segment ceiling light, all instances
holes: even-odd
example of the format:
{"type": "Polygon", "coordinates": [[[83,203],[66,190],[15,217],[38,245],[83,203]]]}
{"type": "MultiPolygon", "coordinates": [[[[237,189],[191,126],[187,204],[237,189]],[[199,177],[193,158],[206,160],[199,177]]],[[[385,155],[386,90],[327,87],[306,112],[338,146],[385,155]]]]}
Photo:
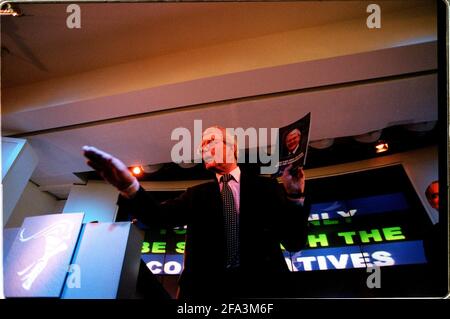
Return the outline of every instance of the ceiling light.
{"type": "Polygon", "coordinates": [[[197,163],[181,162],[177,164],[182,168],[187,169],[195,167],[197,164],[197,163]]]}
{"type": "Polygon", "coordinates": [[[13,5],[9,3],[6,3],[2,5],[0,9],[0,16],[21,16],[22,14],[19,9],[13,7],[13,5]]]}
{"type": "Polygon", "coordinates": [[[357,142],[366,143],[372,143],[376,142],[380,138],[382,131],[383,130],[376,130],[378,131],[374,131],[367,133],[359,135],[353,137],[357,142]]]}
{"type": "Polygon", "coordinates": [[[142,167],[138,166],[136,166],[132,168],[131,171],[134,176],[138,176],[142,175],[143,171],[142,167]]]}
{"type": "Polygon", "coordinates": [[[160,170],[164,165],[165,164],[161,163],[159,164],[154,164],[146,165],[142,166],[143,171],[146,173],[151,174],[156,172],[160,170]]]}
{"type": "Polygon", "coordinates": [[[381,140],[375,145],[376,153],[380,153],[385,152],[389,149],[389,146],[387,142],[381,140]]]}
{"type": "Polygon", "coordinates": [[[423,122],[410,124],[404,125],[405,128],[410,131],[417,132],[427,132],[433,130],[437,123],[437,121],[430,121],[428,122],[423,122]]]}
{"type": "Polygon", "coordinates": [[[313,141],[309,143],[309,146],[316,149],[325,149],[329,147],[334,144],[334,139],[332,138],[325,138],[327,139],[322,139],[317,141],[313,141]]]}

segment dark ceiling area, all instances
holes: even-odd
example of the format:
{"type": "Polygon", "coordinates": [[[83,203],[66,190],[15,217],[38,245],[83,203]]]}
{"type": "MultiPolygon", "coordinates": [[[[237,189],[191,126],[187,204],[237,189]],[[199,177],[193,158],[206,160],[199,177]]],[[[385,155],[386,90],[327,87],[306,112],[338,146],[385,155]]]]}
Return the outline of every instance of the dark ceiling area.
{"type": "MultiPolygon", "coordinates": [[[[397,125],[383,129],[381,135],[377,141],[369,143],[364,143],[356,141],[354,137],[344,137],[336,138],[331,146],[324,149],[319,149],[309,146],[308,148],[305,169],[310,169],[352,162],[409,151],[438,144],[438,133],[439,125],[435,125],[431,130],[425,131],[415,131],[408,129],[402,125],[397,125]],[[387,151],[380,153],[376,153],[376,145],[379,141],[383,141],[387,143],[389,147],[387,151]]],[[[170,181],[193,180],[205,180],[214,178],[214,174],[204,169],[203,165],[198,164],[193,167],[187,168],[183,168],[175,163],[165,163],[158,171],[151,173],[145,173],[137,178],[142,181],[170,181]]],[[[102,178],[95,172],[92,171],[76,173],[77,176],[86,181],[91,180],[99,180],[102,178]]],[[[260,164],[254,164],[244,163],[239,166],[244,170],[255,173],[259,173],[260,164]]],[[[246,158],[248,155],[248,150],[246,150],[246,158]]]]}
{"type": "Polygon", "coordinates": [[[326,149],[320,150],[309,147],[305,169],[327,166],[369,159],[377,157],[395,154],[438,144],[438,124],[431,131],[421,132],[407,130],[404,126],[399,125],[385,128],[380,136],[379,140],[388,143],[389,147],[387,151],[376,154],[375,145],[379,142],[367,143],[356,142],[353,137],[344,137],[335,139],[334,144],[330,147],[326,149]]]}

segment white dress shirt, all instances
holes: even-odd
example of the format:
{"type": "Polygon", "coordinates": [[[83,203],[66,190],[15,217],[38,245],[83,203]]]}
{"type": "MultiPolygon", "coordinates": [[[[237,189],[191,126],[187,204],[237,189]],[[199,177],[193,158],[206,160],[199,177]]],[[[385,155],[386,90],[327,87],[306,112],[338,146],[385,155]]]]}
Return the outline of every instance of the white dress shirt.
{"type": "Polygon", "coordinates": [[[297,151],[300,145],[298,144],[295,149],[291,152],[290,151],[288,155],[291,155],[296,154],[297,151]]]}

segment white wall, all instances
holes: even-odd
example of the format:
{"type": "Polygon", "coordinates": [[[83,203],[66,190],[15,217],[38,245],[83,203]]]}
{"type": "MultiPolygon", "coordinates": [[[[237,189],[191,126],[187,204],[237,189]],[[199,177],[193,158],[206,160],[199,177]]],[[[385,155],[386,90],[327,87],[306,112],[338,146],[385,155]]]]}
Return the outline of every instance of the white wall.
{"type": "Polygon", "coordinates": [[[13,212],[24,191],[31,176],[39,161],[38,156],[30,145],[27,140],[14,138],[2,137],[1,141],[2,147],[1,157],[2,159],[2,167],[4,170],[2,173],[3,194],[2,201],[2,209],[3,225],[6,225],[9,219],[13,217],[13,212]]]}
{"type": "Polygon", "coordinates": [[[55,211],[57,212],[61,212],[62,214],[65,205],[67,201],[65,200],[58,200],[55,206],[55,211]]]}
{"type": "Polygon", "coordinates": [[[18,202],[5,226],[5,228],[21,227],[24,218],[32,216],[42,215],[46,214],[57,213],[56,207],[57,201],[54,197],[47,193],[41,191],[34,183],[28,182],[18,202]]]}
{"type": "Polygon", "coordinates": [[[87,185],[73,185],[63,210],[63,213],[77,213],[81,212],[85,213],[83,223],[94,221],[103,222],[114,222],[118,208],[116,204],[118,197],[118,191],[110,185],[102,181],[89,181],[87,185]]]}

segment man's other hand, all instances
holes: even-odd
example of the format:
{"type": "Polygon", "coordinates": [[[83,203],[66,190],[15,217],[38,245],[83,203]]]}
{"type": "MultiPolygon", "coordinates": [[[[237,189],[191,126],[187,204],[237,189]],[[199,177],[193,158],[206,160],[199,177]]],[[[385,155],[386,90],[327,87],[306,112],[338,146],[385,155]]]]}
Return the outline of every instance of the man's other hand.
{"type": "Polygon", "coordinates": [[[284,187],[288,196],[291,195],[296,196],[300,195],[304,193],[305,185],[305,175],[302,167],[297,168],[299,169],[293,170],[297,173],[295,175],[291,175],[291,173],[292,165],[289,165],[289,166],[285,168],[282,176],[281,177],[283,184],[284,187]]]}

